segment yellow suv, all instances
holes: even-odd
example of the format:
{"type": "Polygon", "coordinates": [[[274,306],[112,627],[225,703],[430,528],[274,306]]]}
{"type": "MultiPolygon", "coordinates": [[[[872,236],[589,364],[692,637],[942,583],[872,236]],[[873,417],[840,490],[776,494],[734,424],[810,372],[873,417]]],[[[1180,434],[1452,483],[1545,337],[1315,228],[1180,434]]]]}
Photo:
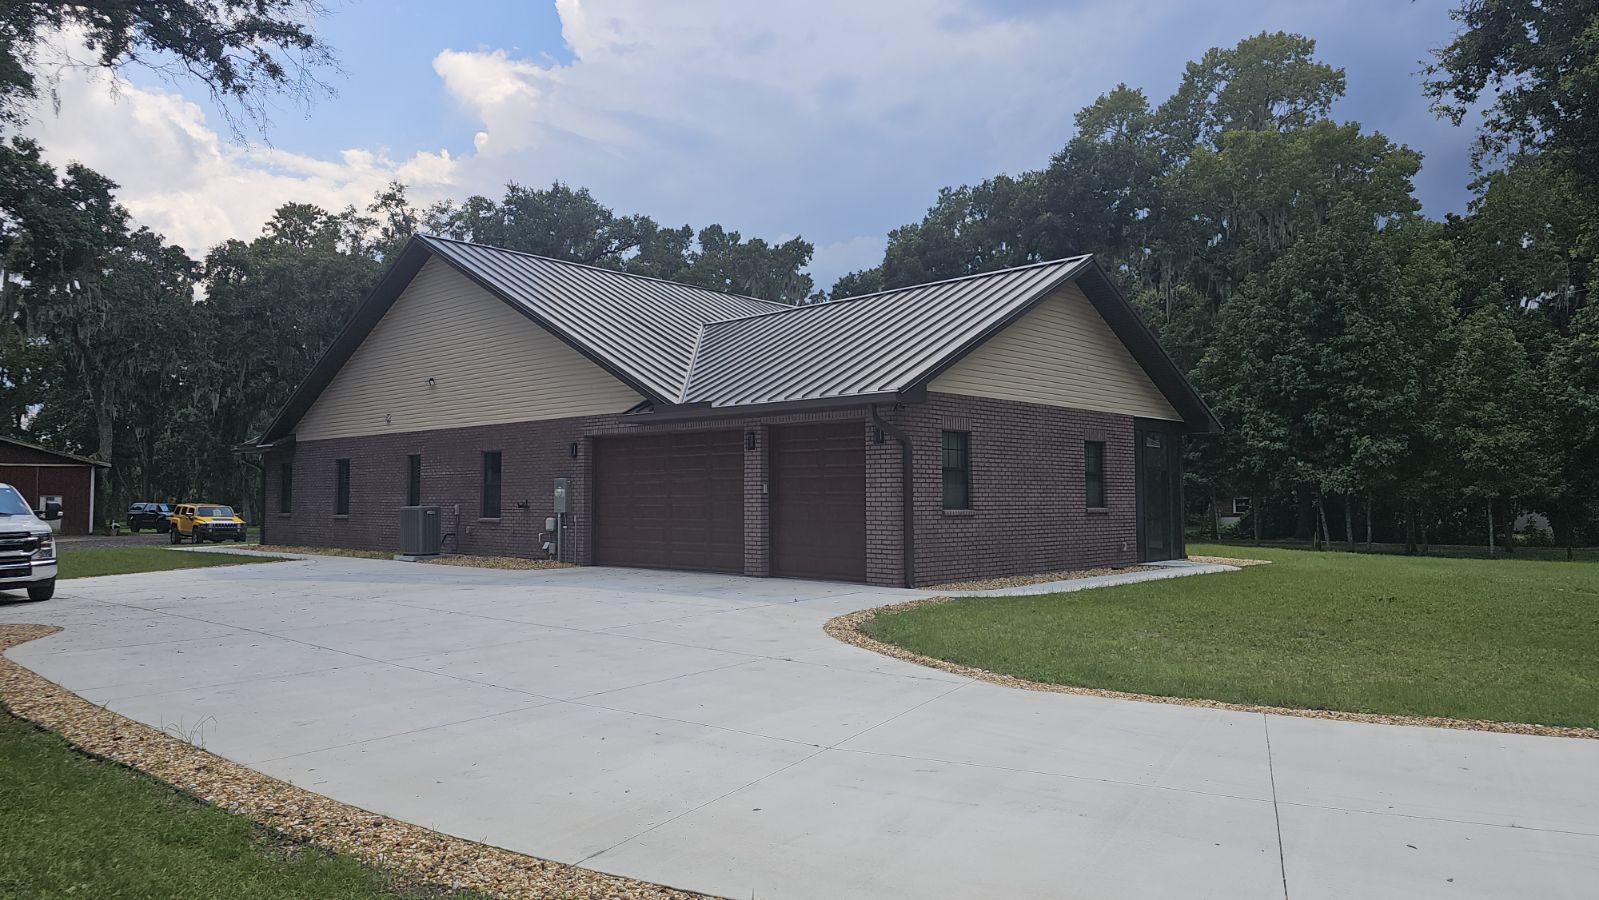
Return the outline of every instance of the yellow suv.
{"type": "Polygon", "coordinates": [[[230,539],[236,542],[243,542],[246,537],[245,523],[228,505],[203,504],[179,504],[169,518],[171,525],[169,536],[170,543],[176,545],[187,539],[196,544],[206,541],[217,542],[230,539]]]}

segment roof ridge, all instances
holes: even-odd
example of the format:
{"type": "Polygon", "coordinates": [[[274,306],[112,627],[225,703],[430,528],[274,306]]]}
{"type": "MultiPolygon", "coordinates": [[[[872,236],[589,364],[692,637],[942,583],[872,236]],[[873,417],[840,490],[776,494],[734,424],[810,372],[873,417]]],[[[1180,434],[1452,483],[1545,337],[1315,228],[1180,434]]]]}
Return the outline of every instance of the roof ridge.
{"type": "Polygon", "coordinates": [[[787,304],[751,296],[713,289],[655,276],[651,276],[579,262],[488,244],[458,239],[436,234],[417,232],[416,236],[422,240],[444,242],[521,256],[557,264],[581,268],[635,279],[660,283],[721,296],[739,299],[782,308],[774,311],[783,311],[791,307],[787,304]]]}
{"type": "Polygon", "coordinates": [[[786,314],[802,310],[826,308],[839,304],[884,297],[893,294],[967,280],[991,277],[1033,268],[1081,262],[1093,258],[1093,253],[1073,256],[1043,261],[909,285],[815,303],[798,304],[751,315],[713,320],[702,324],[702,329],[714,325],[745,321],[769,316],[786,314]]]}

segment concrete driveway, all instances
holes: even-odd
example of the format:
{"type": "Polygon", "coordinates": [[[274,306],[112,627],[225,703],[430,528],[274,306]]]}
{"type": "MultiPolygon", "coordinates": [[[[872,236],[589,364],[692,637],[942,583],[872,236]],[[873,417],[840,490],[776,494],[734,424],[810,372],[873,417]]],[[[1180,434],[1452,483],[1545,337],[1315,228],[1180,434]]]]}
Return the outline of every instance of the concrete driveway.
{"type": "Polygon", "coordinates": [[[917,595],[860,586],[610,569],[510,572],[321,557],[287,563],[66,581],[49,604],[0,604],[0,621],[60,623],[66,632],[7,651],[10,657],[90,699],[264,772],[355,805],[489,844],[670,885],[738,898],[1032,897],[1036,898],[1591,897],[1599,878],[1599,741],[1342,723],[1012,690],[896,661],[835,642],[820,631],[828,617],[917,595]]]}

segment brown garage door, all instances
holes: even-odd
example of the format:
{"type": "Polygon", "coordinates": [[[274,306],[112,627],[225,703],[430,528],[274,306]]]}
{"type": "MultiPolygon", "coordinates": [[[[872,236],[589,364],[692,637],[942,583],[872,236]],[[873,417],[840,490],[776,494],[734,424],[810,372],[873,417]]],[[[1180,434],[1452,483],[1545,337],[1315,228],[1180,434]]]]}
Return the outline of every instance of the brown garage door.
{"type": "Polygon", "coordinates": [[[743,451],[740,431],[717,431],[597,440],[594,461],[595,559],[598,564],[740,573],[743,569],[743,451]]]}
{"type": "Polygon", "coordinates": [[[771,432],[771,543],[773,575],[864,582],[866,575],[865,474],[864,427],[858,422],[832,424],[774,427],[771,432]]]}

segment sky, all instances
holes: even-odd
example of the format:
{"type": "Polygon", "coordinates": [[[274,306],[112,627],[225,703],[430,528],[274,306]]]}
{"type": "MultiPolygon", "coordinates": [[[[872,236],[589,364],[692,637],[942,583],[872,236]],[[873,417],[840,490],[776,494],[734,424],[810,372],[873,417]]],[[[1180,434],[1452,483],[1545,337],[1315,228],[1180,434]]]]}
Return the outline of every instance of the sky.
{"type": "Polygon", "coordinates": [[[1123,81],[1160,103],[1176,86],[1186,61],[1260,31],[1288,30],[1314,37],[1321,60],[1346,69],[1349,90],[1333,111],[1425,154],[1416,190],[1429,216],[1462,211],[1468,198],[1470,132],[1435,118],[1420,90],[1422,64],[1455,33],[1446,2],[1435,0],[1281,0],[1275,3],[1083,0],[820,0],[783,4],[726,0],[333,0],[316,28],[340,63],[323,77],[336,92],[302,108],[279,101],[266,128],[234,135],[201,87],[130,67],[114,77],[70,71],[55,86],[58,111],[42,103],[31,130],[55,162],[80,161],[121,184],[120,197],[138,219],[199,256],[221,239],[254,237],[275,208],[286,201],[361,207],[389,180],[401,180],[420,203],[481,193],[497,198],[506,183],[583,185],[619,214],[643,213],[668,226],[712,224],[773,241],[801,235],[816,246],[811,272],[822,288],[842,274],[878,263],[888,230],[921,218],[940,188],[1041,167],[1071,136],[1074,113],[1123,81]]]}

